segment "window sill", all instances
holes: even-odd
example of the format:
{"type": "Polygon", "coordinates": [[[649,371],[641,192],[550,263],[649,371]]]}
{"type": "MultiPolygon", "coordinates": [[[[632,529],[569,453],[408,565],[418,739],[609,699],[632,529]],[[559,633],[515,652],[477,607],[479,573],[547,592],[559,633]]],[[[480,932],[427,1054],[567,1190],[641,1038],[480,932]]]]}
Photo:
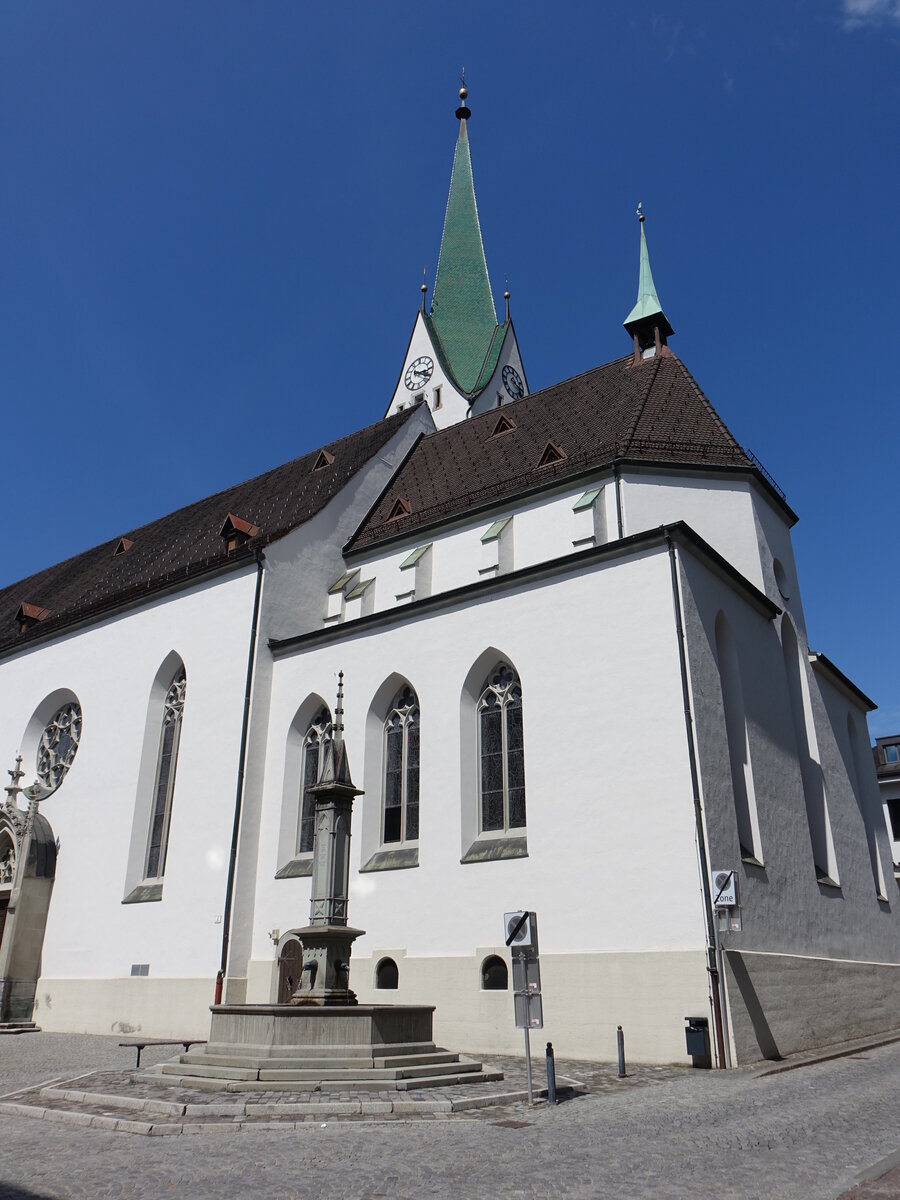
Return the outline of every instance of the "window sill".
{"type": "Polygon", "coordinates": [[[305,877],[311,876],[313,867],[312,854],[307,855],[298,856],[290,860],[276,872],[275,877],[277,879],[305,877]]]}
{"type": "Polygon", "coordinates": [[[525,835],[506,837],[482,837],[471,844],[460,859],[461,864],[528,857],[527,844],[527,839],[525,835]]]}
{"type": "Polygon", "coordinates": [[[817,871],[817,883],[822,887],[838,892],[842,891],[840,883],[836,881],[826,874],[817,871]]]}
{"type": "Polygon", "coordinates": [[[162,880],[152,883],[143,883],[132,889],[122,900],[121,904],[131,904],[161,901],[163,889],[162,880]]]}
{"type": "Polygon", "coordinates": [[[389,870],[398,870],[418,867],[418,846],[407,846],[391,850],[385,849],[375,852],[364,865],[359,868],[360,873],[389,870]]]}
{"type": "Polygon", "coordinates": [[[742,863],[751,866],[759,868],[764,868],[764,862],[757,857],[752,852],[744,851],[742,849],[741,858],[742,863]]]}

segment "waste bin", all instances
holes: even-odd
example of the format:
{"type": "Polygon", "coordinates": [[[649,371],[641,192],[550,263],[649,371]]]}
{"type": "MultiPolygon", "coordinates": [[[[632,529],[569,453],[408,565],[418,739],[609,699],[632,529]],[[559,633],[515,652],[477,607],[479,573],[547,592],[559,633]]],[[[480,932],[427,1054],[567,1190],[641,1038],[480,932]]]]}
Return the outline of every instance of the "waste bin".
{"type": "Polygon", "coordinates": [[[712,1065],[709,1035],[709,1022],[707,1017],[684,1017],[687,1024],[685,1031],[687,1053],[692,1056],[692,1067],[710,1069],[712,1065]]]}

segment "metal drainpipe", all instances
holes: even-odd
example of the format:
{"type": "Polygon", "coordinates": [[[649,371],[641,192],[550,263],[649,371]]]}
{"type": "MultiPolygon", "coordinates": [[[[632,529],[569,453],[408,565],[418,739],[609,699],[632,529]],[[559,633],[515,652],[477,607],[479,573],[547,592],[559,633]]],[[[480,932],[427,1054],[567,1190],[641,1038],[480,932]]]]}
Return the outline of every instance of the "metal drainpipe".
{"type": "Polygon", "coordinates": [[[613,469],[614,473],[615,494],[617,519],[618,538],[621,540],[624,535],[623,515],[621,497],[621,483],[618,463],[614,463],[613,469]]]}
{"type": "Polygon", "coordinates": [[[243,798],[251,697],[263,574],[264,554],[259,550],[256,555],[257,567],[257,577],[253,610],[244,701],[240,753],[238,769],[232,837],[224,909],[221,960],[216,989],[216,1003],[220,1003],[222,986],[226,977],[230,937],[230,929],[239,834],[243,798]]]}
{"type": "Polygon", "coordinates": [[[679,653],[686,733],[688,746],[695,819],[703,897],[707,944],[707,965],[713,1001],[713,1009],[718,1065],[724,1069],[726,1062],[721,986],[716,953],[715,917],[710,886],[710,876],[699,786],[699,780],[688,679],[682,606],[678,579],[675,547],[671,537],[667,532],[666,539],[669,557],[679,653]]]}

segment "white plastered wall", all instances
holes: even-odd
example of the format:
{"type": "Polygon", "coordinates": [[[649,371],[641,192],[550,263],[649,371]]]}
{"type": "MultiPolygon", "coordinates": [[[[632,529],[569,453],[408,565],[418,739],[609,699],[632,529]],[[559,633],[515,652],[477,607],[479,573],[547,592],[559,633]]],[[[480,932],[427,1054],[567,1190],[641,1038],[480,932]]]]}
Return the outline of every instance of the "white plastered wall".
{"type": "Polygon", "coordinates": [[[510,992],[503,1001],[480,990],[480,964],[487,953],[499,951],[503,912],[525,906],[539,913],[544,981],[546,1034],[561,1052],[602,1059],[613,1054],[616,1023],[625,1024],[634,1058],[684,1060],[683,1016],[707,1010],[703,923],[669,568],[664,550],[612,565],[593,563],[545,582],[525,584],[396,625],[360,631],[344,626],[341,638],[276,658],[272,691],[270,738],[260,830],[260,864],[249,997],[269,1001],[276,968],[269,930],[302,927],[308,918],[309,879],[275,880],[288,729],[298,707],[308,694],[332,695],[338,670],[345,671],[347,745],[355,780],[370,776],[362,757],[368,704],[386,678],[395,672],[416,687],[421,711],[421,757],[419,867],[359,875],[363,807],[382,803],[378,793],[357,800],[352,855],[350,923],[367,931],[354,948],[351,982],[361,999],[415,1000],[437,1004],[436,1037],[482,1051],[518,1048],[510,992]],[[528,858],[460,864],[462,781],[459,742],[461,688],[470,666],[491,647],[517,669],[523,686],[528,858]],[[400,990],[389,995],[373,990],[374,965],[387,952],[400,964],[400,990]]]}
{"type": "MultiPolygon", "coordinates": [[[[35,1019],[46,1030],[196,1034],[206,1027],[219,956],[256,569],[253,564],[234,573],[197,584],[176,596],[162,598],[14,656],[2,663],[0,701],[3,761],[11,765],[30,718],[47,694],[62,686],[77,695],[83,711],[83,732],[75,761],[59,790],[41,805],[61,844],[44,945],[35,1019]],[[174,649],[184,661],[188,677],[162,899],[156,902],[122,905],[150,689],[161,663],[174,649]],[[149,977],[130,977],[133,963],[149,963],[149,977]]],[[[34,776],[33,745],[24,764],[27,784],[34,776]]]]}

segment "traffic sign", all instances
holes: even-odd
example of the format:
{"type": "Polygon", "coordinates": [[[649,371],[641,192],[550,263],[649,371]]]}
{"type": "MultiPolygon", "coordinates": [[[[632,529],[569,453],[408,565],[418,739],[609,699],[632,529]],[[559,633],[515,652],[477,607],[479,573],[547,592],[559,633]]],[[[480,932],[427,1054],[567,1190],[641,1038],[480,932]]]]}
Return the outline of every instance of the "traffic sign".
{"type": "Polygon", "coordinates": [[[713,902],[716,908],[729,908],[737,905],[737,879],[735,870],[712,870],[713,902]]]}

